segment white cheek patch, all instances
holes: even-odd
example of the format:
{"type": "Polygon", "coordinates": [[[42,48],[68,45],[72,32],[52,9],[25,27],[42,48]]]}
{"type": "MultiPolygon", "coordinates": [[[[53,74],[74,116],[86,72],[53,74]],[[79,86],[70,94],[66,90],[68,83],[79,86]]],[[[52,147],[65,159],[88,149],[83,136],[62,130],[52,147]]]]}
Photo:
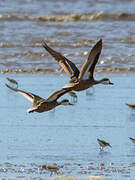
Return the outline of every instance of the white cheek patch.
{"type": "Polygon", "coordinates": [[[109,80],[105,80],[107,81],[103,81],[102,84],[109,84],[110,83],[109,80]]]}

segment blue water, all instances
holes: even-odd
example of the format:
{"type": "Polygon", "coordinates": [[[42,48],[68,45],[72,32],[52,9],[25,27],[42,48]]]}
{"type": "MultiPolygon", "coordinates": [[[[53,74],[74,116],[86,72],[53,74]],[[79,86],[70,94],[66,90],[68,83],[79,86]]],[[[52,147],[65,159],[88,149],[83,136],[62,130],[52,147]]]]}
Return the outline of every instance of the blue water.
{"type": "MultiPolygon", "coordinates": [[[[64,166],[59,173],[70,174],[77,177],[77,180],[92,175],[102,175],[107,179],[134,179],[135,175],[135,149],[134,145],[127,137],[135,137],[134,126],[135,118],[135,112],[125,105],[125,103],[135,103],[134,98],[135,87],[134,82],[135,60],[135,55],[134,51],[135,47],[135,12],[135,0],[119,0],[115,1],[111,0],[87,0],[83,1],[65,0],[49,1],[37,0],[27,0],[13,1],[5,0],[0,2],[0,84],[1,100],[0,107],[1,111],[0,116],[0,178],[14,178],[19,179],[46,178],[50,176],[50,172],[41,169],[41,165],[54,163],[64,166]],[[8,83],[6,77],[13,78],[18,81],[20,89],[32,92],[42,97],[46,98],[54,91],[60,89],[70,80],[65,74],[55,73],[42,73],[45,72],[58,72],[60,67],[46,51],[42,47],[42,40],[45,40],[49,46],[65,55],[69,59],[74,62],[79,68],[87,58],[89,52],[93,46],[101,37],[103,41],[103,46],[100,58],[95,70],[102,73],[96,73],[96,78],[108,77],[114,84],[114,86],[97,85],[89,91],[91,95],[87,96],[85,91],[77,93],[78,101],[74,106],[60,106],[49,112],[28,114],[26,111],[31,106],[30,102],[19,94],[13,92],[5,87],[5,83],[8,83]],[[97,138],[105,140],[111,144],[113,148],[107,148],[102,152],[100,152],[97,138]],[[109,71],[113,73],[105,73],[109,71]]],[[[72,101],[70,96],[67,94],[61,98],[67,98],[72,101]]]]}
{"type": "MultiPolygon", "coordinates": [[[[124,103],[134,103],[133,99],[135,86],[133,82],[134,78],[134,74],[128,73],[130,74],[97,74],[96,78],[108,77],[116,85],[112,86],[98,85],[93,88],[95,89],[90,89],[91,95],[86,97],[86,91],[78,93],[78,102],[73,106],[60,106],[49,112],[28,114],[26,111],[31,105],[29,101],[19,94],[13,92],[5,87],[3,83],[7,83],[6,79],[7,75],[1,75],[1,108],[2,112],[0,116],[0,141],[1,153],[0,158],[1,162],[0,171],[5,168],[6,172],[1,172],[1,177],[8,177],[12,176],[17,178],[20,176],[27,177],[46,177],[50,175],[50,173],[46,171],[41,172],[41,166],[44,164],[51,164],[55,163],[59,165],[64,165],[63,169],[61,169],[61,173],[84,177],[90,175],[96,175],[101,174],[105,176],[105,177],[123,179],[127,177],[134,178],[134,167],[130,167],[135,161],[134,157],[135,151],[133,143],[127,137],[135,137],[134,128],[135,112],[127,107],[124,103]],[[112,146],[112,148],[107,148],[102,152],[100,152],[97,138],[107,140],[112,146]],[[100,164],[104,164],[104,169],[100,168],[100,164]],[[10,163],[10,169],[6,163],[10,163]],[[94,170],[90,170],[91,166],[94,170]]],[[[32,75],[27,74],[13,75],[9,75],[18,81],[20,89],[26,90],[34,93],[42,97],[46,97],[56,89],[60,89],[68,79],[65,74],[60,75],[54,74],[40,75],[42,74],[32,75]],[[65,82],[63,80],[65,77],[65,82]]],[[[71,98],[68,94],[60,99],[67,97],[71,102],[71,98]]]]}
{"type": "Polygon", "coordinates": [[[33,0],[22,0],[18,1],[16,0],[12,3],[8,0],[0,1],[0,38],[0,72],[13,71],[25,70],[25,71],[38,69],[59,69],[55,62],[50,56],[42,47],[42,40],[46,41],[48,45],[64,54],[68,58],[80,65],[87,57],[88,52],[89,52],[94,44],[101,38],[103,39],[103,48],[99,62],[100,67],[109,67],[113,72],[116,68],[120,70],[122,69],[127,71],[134,70],[135,63],[134,60],[135,55],[134,51],[135,41],[135,35],[134,31],[135,27],[135,16],[134,12],[135,6],[135,1],[123,0],[114,1],[112,0],[94,0],[90,1],[88,0],[84,1],[78,0],[77,2],[73,0],[68,1],[64,0],[53,1],[33,0]]]}

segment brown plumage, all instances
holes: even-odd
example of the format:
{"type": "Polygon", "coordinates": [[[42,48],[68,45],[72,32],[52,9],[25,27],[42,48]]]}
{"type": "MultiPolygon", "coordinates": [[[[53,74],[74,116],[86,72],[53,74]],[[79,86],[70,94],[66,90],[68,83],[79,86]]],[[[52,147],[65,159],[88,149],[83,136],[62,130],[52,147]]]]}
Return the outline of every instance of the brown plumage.
{"type": "Polygon", "coordinates": [[[53,173],[57,173],[58,174],[59,169],[64,167],[65,166],[60,166],[56,164],[51,164],[53,165],[42,165],[42,171],[44,169],[50,171],[51,172],[50,177],[53,173]]]}
{"type": "Polygon", "coordinates": [[[127,106],[133,109],[135,109],[135,104],[130,104],[126,103],[127,106]]]}
{"type": "Polygon", "coordinates": [[[129,138],[135,145],[135,139],[130,137],[129,138]]]}
{"type": "Polygon", "coordinates": [[[99,84],[112,84],[108,78],[104,78],[100,80],[95,80],[93,76],[94,74],[94,70],[100,56],[102,48],[102,40],[100,39],[95,45],[90,52],[87,60],[82,66],[80,70],[76,67],[76,65],[58,52],[49,47],[45,42],[43,42],[43,46],[54,58],[60,65],[68,75],[71,79],[69,83],[63,87],[64,89],[69,88],[72,90],[76,91],[80,91],[85,90],[94,85],[99,84]]]}
{"type": "Polygon", "coordinates": [[[97,140],[99,144],[101,149],[103,149],[103,148],[108,146],[111,147],[112,147],[109,143],[103,140],[97,139],[97,140]]]}
{"type": "Polygon", "coordinates": [[[16,92],[21,94],[22,95],[34,104],[33,105],[30,109],[29,108],[27,112],[31,113],[32,112],[37,112],[41,113],[47,111],[48,111],[56,107],[56,106],[63,105],[73,105],[66,99],[64,99],[60,102],[57,101],[58,99],[59,98],[66,93],[70,91],[68,90],[62,89],[58,91],[53,92],[47,99],[42,98],[32,93],[28,92],[13,88],[6,84],[7,87],[12,90],[16,92]]]}

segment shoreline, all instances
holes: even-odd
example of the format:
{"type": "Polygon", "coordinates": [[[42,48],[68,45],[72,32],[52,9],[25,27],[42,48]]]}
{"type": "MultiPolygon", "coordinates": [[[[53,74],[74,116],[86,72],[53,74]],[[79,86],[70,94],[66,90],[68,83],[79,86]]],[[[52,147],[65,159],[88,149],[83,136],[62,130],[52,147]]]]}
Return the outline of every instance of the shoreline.
{"type": "MultiPolygon", "coordinates": [[[[35,69],[6,69],[2,70],[1,68],[0,73],[1,74],[21,74],[25,73],[30,74],[48,74],[52,73],[56,74],[54,73],[59,74],[65,74],[65,72],[57,69],[42,69],[39,68],[35,69]]],[[[131,73],[135,72],[135,67],[127,68],[112,68],[108,67],[110,68],[103,67],[105,68],[96,69],[95,72],[98,73],[128,73],[132,72],[131,73]]]]}

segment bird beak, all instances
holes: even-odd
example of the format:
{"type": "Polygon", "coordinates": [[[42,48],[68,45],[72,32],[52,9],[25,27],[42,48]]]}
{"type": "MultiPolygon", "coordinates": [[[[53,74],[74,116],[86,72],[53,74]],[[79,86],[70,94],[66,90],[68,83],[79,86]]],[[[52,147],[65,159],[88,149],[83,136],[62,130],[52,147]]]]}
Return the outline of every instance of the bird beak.
{"type": "Polygon", "coordinates": [[[110,85],[114,85],[114,83],[110,82],[109,83],[110,85]]]}
{"type": "Polygon", "coordinates": [[[69,105],[73,105],[75,104],[69,103],[67,104],[69,105]]]}

